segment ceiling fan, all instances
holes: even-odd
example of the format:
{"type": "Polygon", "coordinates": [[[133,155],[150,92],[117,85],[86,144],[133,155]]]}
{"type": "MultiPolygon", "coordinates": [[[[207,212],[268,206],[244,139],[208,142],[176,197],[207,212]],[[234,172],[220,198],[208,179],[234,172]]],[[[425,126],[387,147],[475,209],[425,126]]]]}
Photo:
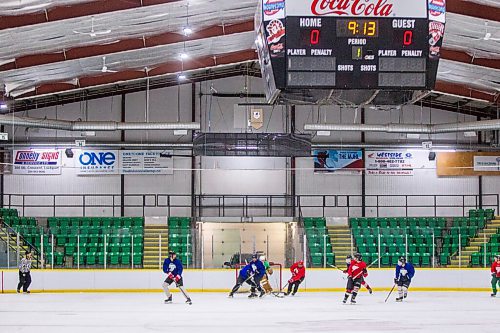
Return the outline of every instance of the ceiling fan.
{"type": "Polygon", "coordinates": [[[101,70],[91,70],[94,72],[111,73],[117,73],[117,71],[108,69],[107,65],[106,64],[106,57],[104,56],[102,57],[103,63],[103,65],[101,70]]]}
{"type": "Polygon", "coordinates": [[[74,30],[73,33],[78,34],[87,35],[91,37],[96,37],[99,35],[103,35],[111,33],[111,30],[107,30],[95,31],[94,24],[94,17],[91,17],[91,28],[90,32],[89,32],[78,31],[74,30]]]}

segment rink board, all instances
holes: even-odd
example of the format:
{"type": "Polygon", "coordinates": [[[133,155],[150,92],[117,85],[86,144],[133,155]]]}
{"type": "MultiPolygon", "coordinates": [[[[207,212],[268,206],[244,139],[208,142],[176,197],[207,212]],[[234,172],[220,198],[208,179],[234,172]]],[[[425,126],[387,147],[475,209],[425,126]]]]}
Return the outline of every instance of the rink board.
{"type": "MultiPolygon", "coordinates": [[[[160,292],[165,275],[159,270],[86,270],[61,270],[32,270],[32,281],[31,290],[35,292],[160,292]]],[[[418,269],[410,287],[416,291],[489,291],[491,277],[489,269],[418,269]]],[[[200,270],[196,269],[184,270],[184,285],[190,292],[225,292],[235,284],[235,270],[213,269],[200,270]]],[[[345,275],[335,269],[308,269],[305,280],[301,287],[304,292],[328,292],[344,290],[346,284],[345,275]]],[[[388,290],[393,287],[394,269],[371,269],[366,280],[375,290],[388,290]]],[[[18,270],[3,270],[1,276],[2,293],[14,292],[18,282],[18,270]]],[[[287,268],[284,272],[282,284],[285,285],[290,275],[287,268]]],[[[272,285],[278,285],[277,277],[270,277],[272,285]]]]}

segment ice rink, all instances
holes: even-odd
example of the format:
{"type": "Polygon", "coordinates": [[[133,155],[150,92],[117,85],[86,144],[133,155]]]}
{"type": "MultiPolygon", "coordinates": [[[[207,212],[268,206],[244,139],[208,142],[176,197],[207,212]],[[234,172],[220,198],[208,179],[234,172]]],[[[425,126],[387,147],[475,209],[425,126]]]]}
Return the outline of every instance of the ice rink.
{"type": "Polygon", "coordinates": [[[260,299],[248,299],[246,294],[237,294],[233,300],[220,293],[195,293],[191,295],[193,305],[186,305],[181,294],[174,293],[174,304],[163,304],[164,296],[160,293],[136,293],[32,294],[28,295],[8,294],[0,295],[0,332],[74,333],[87,332],[97,333],[166,332],[354,332],[403,332],[498,332],[500,307],[498,299],[490,298],[488,293],[460,293],[454,292],[433,293],[412,292],[405,303],[395,303],[393,294],[388,302],[384,303],[387,292],[376,292],[372,295],[360,294],[357,305],[345,305],[341,304],[343,293],[306,293],[282,299],[270,296],[260,299]]]}

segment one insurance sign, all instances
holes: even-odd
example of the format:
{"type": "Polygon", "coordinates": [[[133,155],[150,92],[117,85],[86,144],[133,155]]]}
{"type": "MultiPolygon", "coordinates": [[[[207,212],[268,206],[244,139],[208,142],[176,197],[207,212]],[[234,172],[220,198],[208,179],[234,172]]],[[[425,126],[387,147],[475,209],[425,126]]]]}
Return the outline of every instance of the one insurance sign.
{"type": "Polygon", "coordinates": [[[119,151],[109,150],[83,150],[74,156],[76,156],[75,164],[78,169],[78,174],[91,175],[114,175],[119,174],[119,151]]]}
{"type": "Polygon", "coordinates": [[[22,149],[24,150],[14,150],[13,155],[13,167],[12,174],[33,175],[61,175],[61,152],[57,150],[22,149]]]}

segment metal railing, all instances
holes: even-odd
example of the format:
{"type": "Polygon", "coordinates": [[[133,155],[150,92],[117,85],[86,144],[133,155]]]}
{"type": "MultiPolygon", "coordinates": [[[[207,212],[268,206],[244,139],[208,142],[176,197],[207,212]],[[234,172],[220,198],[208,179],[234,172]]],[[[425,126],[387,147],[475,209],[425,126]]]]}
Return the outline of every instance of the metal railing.
{"type": "Polygon", "coordinates": [[[93,216],[95,209],[109,209],[114,217],[121,214],[121,208],[134,211],[133,216],[187,216],[193,212],[194,217],[296,217],[300,215],[328,217],[335,216],[362,216],[362,210],[367,211],[366,215],[371,217],[388,216],[465,216],[469,209],[482,208],[492,208],[499,212],[500,208],[499,194],[467,195],[368,195],[364,196],[358,195],[202,195],[162,194],[149,194],[141,195],[129,194],[122,196],[115,194],[53,194],[49,195],[39,194],[4,194],[4,207],[19,209],[20,215],[29,215],[33,210],[37,210],[36,216],[93,216]]]}

